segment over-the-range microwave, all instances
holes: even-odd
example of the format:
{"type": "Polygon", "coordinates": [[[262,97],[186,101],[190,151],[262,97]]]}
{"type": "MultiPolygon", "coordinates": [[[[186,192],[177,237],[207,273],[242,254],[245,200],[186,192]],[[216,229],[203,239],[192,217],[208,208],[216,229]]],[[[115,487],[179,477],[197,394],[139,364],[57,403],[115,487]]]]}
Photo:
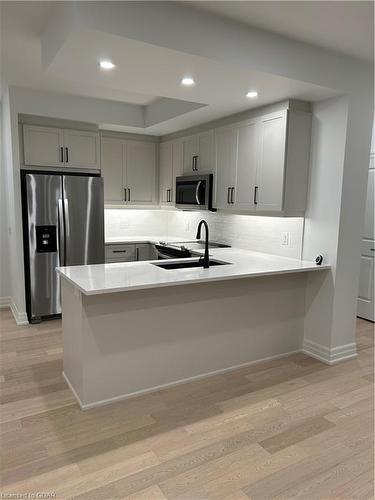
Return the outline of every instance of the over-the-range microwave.
{"type": "Polygon", "coordinates": [[[176,208],[187,210],[207,210],[216,211],[212,207],[213,175],[214,174],[208,174],[204,175],[182,176],[176,178],[176,208]]]}

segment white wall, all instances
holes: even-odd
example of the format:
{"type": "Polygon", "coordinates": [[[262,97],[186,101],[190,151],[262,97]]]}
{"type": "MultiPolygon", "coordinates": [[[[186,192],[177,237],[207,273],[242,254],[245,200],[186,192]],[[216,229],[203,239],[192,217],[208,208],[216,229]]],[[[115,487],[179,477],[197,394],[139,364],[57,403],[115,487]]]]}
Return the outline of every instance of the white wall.
{"type": "Polygon", "coordinates": [[[311,276],[308,283],[306,298],[305,341],[306,351],[332,358],[341,352],[342,358],[356,355],[355,323],[356,319],[356,302],[358,286],[361,242],[366,193],[370,137],[368,133],[372,117],[369,111],[373,109],[362,100],[355,106],[345,98],[338,98],[315,104],[313,108],[313,124],[311,170],[309,199],[305,225],[304,249],[303,254],[305,258],[310,258],[317,253],[324,253],[332,265],[332,271],[325,279],[311,276]],[[364,120],[366,124],[365,130],[361,126],[364,120]]]}
{"type": "Polygon", "coordinates": [[[197,226],[201,219],[205,219],[209,223],[210,240],[226,243],[236,247],[295,258],[300,258],[302,250],[303,224],[303,218],[288,218],[264,217],[232,214],[221,211],[216,213],[206,212],[195,212],[164,210],[145,210],[105,209],[105,231],[106,237],[137,236],[162,236],[186,240],[195,239],[197,226]],[[282,232],[289,232],[289,245],[282,245],[282,232]]]}
{"type": "Polygon", "coordinates": [[[328,273],[316,273],[320,276],[309,276],[306,297],[305,340],[331,348],[331,336],[326,333],[331,330],[337,259],[342,184],[344,162],[347,121],[347,101],[343,98],[325,101],[314,105],[313,112],[310,176],[307,211],[306,211],[303,255],[304,259],[312,259],[320,253],[332,266],[332,270],[328,273]]]}
{"type": "Polygon", "coordinates": [[[2,108],[0,102],[0,117],[1,115],[0,124],[0,305],[9,305],[11,294],[11,287],[9,271],[9,263],[8,230],[7,190],[6,188],[5,165],[5,151],[3,138],[2,113],[2,108]]]}
{"type": "Polygon", "coordinates": [[[19,156],[18,132],[17,115],[11,101],[11,93],[9,89],[5,87],[2,97],[2,116],[3,166],[3,172],[5,180],[6,197],[7,205],[7,219],[8,231],[6,235],[8,239],[9,249],[9,262],[7,263],[10,276],[10,281],[11,305],[16,321],[20,324],[27,322],[25,302],[24,277],[22,231],[22,217],[20,183],[19,156]]]}

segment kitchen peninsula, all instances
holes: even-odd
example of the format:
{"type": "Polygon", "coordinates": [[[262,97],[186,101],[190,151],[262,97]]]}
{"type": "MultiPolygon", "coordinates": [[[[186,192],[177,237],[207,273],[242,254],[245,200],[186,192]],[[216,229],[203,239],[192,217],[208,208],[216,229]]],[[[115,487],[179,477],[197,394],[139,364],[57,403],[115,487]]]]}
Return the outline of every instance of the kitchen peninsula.
{"type": "MultiPolygon", "coordinates": [[[[329,266],[317,266],[315,263],[233,248],[211,248],[209,257],[222,264],[205,269],[198,267],[179,269],[167,269],[157,266],[161,261],[118,263],[58,268],[62,285],[64,362],[64,376],[82,408],[88,408],[148,392],[215,373],[219,373],[261,360],[280,357],[301,350],[303,339],[306,276],[310,272],[326,272],[329,266]]],[[[198,258],[184,259],[185,263],[196,262],[198,258]]]]}

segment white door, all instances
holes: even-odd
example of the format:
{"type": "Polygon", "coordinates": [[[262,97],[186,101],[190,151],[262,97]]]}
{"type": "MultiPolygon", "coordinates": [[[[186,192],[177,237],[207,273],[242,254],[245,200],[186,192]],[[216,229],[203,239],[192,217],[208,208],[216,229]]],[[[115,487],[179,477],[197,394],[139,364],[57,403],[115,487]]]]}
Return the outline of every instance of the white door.
{"type": "Polygon", "coordinates": [[[99,134],[95,132],[72,130],[65,129],[63,132],[64,136],[65,164],[70,167],[94,169],[100,169],[100,141],[99,134]]]}
{"type": "Polygon", "coordinates": [[[183,176],[183,144],[181,140],[177,140],[172,143],[172,163],[173,167],[172,184],[172,203],[175,203],[176,181],[176,177],[183,176]]]}
{"type": "Polygon", "coordinates": [[[215,192],[214,203],[216,208],[232,208],[235,202],[235,187],[236,169],[237,157],[238,129],[235,127],[226,127],[215,130],[216,167],[215,184],[215,192]]]}
{"type": "Polygon", "coordinates": [[[359,288],[357,306],[357,314],[361,317],[375,322],[374,277],[375,270],[374,267],[375,242],[374,219],[374,209],[375,205],[374,192],[375,182],[374,155],[370,161],[370,165],[368,181],[366,207],[364,227],[362,243],[359,288]]]}
{"type": "Polygon", "coordinates": [[[197,143],[198,157],[196,164],[197,171],[201,173],[206,173],[204,172],[212,173],[214,169],[214,130],[209,130],[209,131],[198,134],[196,140],[197,143]]]}
{"type": "Polygon", "coordinates": [[[196,135],[190,136],[182,138],[183,156],[183,172],[187,175],[191,175],[197,173],[198,144],[196,135]]]}
{"type": "Polygon", "coordinates": [[[156,202],[156,144],[152,142],[132,141],[126,141],[126,186],[128,189],[128,197],[127,201],[133,204],[152,204],[156,202]]]}
{"type": "Polygon", "coordinates": [[[63,134],[62,130],[57,128],[27,125],[23,125],[24,154],[24,164],[27,166],[43,166],[60,167],[64,165],[63,134]]]}
{"type": "Polygon", "coordinates": [[[262,118],[260,125],[260,148],[256,182],[257,191],[256,196],[256,206],[257,210],[266,211],[281,211],[283,207],[284,179],[285,163],[286,135],[286,127],[287,111],[276,114],[268,115],[262,118]]]}
{"type": "Polygon", "coordinates": [[[257,164],[259,144],[259,133],[260,127],[255,121],[238,128],[238,144],[237,167],[236,192],[236,207],[243,210],[251,210],[255,208],[254,202],[257,164]]]}
{"type": "Polygon", "coordinates": [[[102,137],[101,142],[101,171],[104,181],[104,201],[124,201],[125,197],[123,179],[124,149],[122,140],[116,138],[102,137]]]}
{"type": "Polygon", "coordinates": [[[173,168],[173,158],[172,154],[173,144],[170,142],[166,142],[164,143],[160,143],[159,154],[160,190],[160,203],[167,204],[172,202],[172,196],[173,168]]]}

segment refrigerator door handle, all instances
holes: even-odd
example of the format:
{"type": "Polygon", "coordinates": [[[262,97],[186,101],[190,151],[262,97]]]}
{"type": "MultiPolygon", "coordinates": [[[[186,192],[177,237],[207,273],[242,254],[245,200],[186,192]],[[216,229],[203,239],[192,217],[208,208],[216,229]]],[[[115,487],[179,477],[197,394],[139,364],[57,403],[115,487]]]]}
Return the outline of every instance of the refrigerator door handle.
{"type": "Polygon", "coordinates": [[[64,267],[65,263],[65,254],[66,246],[65,242],[64,219],[62,199],[58,199],[58,234],[59,256],[59,265],[64,267]]]}
{"type": "Polygon", "coordinates": [[[69,206],[68,199],[64,197],[64,230],[65,228],[64,235],[64,265],[68,265],[69,258],[68,249],[70,245],[70,234],[69,213],[69,206]]]}

